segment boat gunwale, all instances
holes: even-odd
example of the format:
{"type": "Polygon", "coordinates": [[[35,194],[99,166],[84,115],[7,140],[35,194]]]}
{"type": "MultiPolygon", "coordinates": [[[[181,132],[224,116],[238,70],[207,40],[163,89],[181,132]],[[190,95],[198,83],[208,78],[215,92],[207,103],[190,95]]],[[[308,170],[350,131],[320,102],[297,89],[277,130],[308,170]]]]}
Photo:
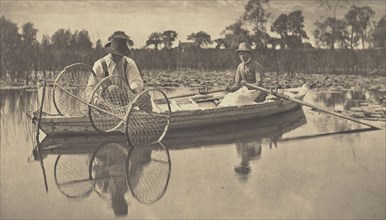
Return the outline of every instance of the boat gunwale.
{"type": "MultiPolygon", "coordinates": [[[[289,100],[278,98],[274,98],[262,102],[249,104],[240,106],[227,106],[203,109],[198,109],[174,111],[171,114],[171,125],[170,129],[177,129],[189,127],[196,127],[222,123],[225,122],[231,122],[255,118],[260,118],[267,117],[289,111],[300,105],[300,104],[289,100]]],[[[70,134],[74,135],[81,134],[87,134],[100,133],[93,129],[89,120],[86,114],[83,116],[75,116],[71,117],[58,115],[51,115],[47,114],[41,118],[41,124],[40,128],[46,135],[53,136],[59,136],[65,134],[70,134]],[[72,128],[70,127],[76,128],[75,130],[67,129],[67,127],[72,128]]],[[[292,90],[298,90],[298,93],[292,93],[294,98],[302,100],[308,90],[301,90],[301,86],[297,88],[292,88],[292,90]]],[[[35,116],[33,112],[27,112],[27,114],[32,120],[35,116]]]]}

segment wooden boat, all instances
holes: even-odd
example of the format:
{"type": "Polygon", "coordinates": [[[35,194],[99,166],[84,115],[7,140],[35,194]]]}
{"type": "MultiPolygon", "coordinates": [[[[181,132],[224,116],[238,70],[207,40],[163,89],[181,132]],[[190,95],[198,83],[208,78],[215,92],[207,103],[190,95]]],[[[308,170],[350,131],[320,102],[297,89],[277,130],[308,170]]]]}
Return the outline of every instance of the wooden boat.
{"type": "MultiPolygon", "coordinates": [[[[197,95],[189,97],[171,98],[171,120],[169,129],[171,130],[184,128],[195,127],[234,122],[242,120],[267,117],[289,111],[300,105],[298,103],[283,99],[279,99],[273,96],[263,102],[249,104],[241,106],[228,106],[220,107],[216,105],[225,97],[226,92],[218,92],[213,94],[203,95],[197,95]]],[[[98,132],[92,125],[88,116],[72,117],[68,117],[53,115],[43,115],[40,122],[40,128],[45,134],[50,136],[54,135],[75,134],[94,134],[98,132]]],[[[302,100],[307,91],[306,86],[278,91],[297,99],[302,100]]],[[[35,122],[38,114],[35,113],[26,113],[35,122]]]]}
{"type": "MultiPolygon", "coordinates": [[[[231,127],[226,123],[222,123],[203,127],[187,128],[169,131],[162,142],[164,146],[171,150],[176,149],[183,149],[200,147],[205,146],[210,146],[240,142],[247,142],[266,138],[274,140],[281,137],[285,133],[295,129],[305,124],[306,120],[304,112],[300,107],[295,109],[278,115],[269,117],[244,120],[233,123],[231,127]]],[[[123,146],[127,146],[125,137],[120,134],[107,135],[93,134],[85,135],[72,135],[48,136],[39,144],[43,157],[48,154],[82,154],[92,152],[101,146],[111,143],[119,144],[123,146]]]]}

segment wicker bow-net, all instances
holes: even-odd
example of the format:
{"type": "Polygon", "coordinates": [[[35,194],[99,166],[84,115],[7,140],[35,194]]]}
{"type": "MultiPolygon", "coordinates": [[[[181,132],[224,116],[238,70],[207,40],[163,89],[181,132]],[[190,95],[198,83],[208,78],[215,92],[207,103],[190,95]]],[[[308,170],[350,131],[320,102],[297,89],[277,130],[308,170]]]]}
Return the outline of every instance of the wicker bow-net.
{"type": "Polygon", "coordinates": [[[53,102],[56,109],[58,113],[64,116],[82,116],[86,115],[87,109],[87,101],[86,88],[90,77],[96,77],[96,76],[92,69],[88,65],[80,63],[76,63],[68,66],[63,69],[59,74],[55,80],[53,90],[53,102]]]}
{"type": "Polygon", "coordinates": [[[133,148],[130,152],[127,163],[127,177],[129,186],[133,196],[141,203],[150,204],[159,200],[166,193],[171,171],[171,162],[168,149],[161,143],[157,143],[150,145],[133,148]]]}
{"type": "Polygon", "coordinates": [[[90,122],[97,131],[104,132],[110,132],[117,131],[125,133],[128,142],[134,147],[161,141],[165,135],[169,127],[171,110],[169,101],[167,97],[161,90],[155,89],[148,89],[137,95],[133,93],[127,81],[124,77],[117,75],[113,75],[106,77],[99,81],[91,68],[84,64],[79,63],[68,66],[60,73],[55,81],[54,88],[54,103],[58,112],[65,116],[86,116],[88,112],[90,122]]]}
{"type": "Polygon", "coordinates": [[[58,156],[55,163],[54,169],[54,173],[55,183],[59,191],[64,195],[69,198],[77,199],[84,198],[88,196],[92,193],[93,189],[93,184],[89,174],[89,169],[91,154],[63,154],[58,156]]]}

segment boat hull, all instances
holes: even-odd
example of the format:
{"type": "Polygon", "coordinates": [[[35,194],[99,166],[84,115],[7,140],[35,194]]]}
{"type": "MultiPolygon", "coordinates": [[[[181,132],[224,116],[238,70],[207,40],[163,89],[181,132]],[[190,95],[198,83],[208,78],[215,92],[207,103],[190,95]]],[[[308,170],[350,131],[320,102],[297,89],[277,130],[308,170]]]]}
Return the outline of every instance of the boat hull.
{"type": "MultiPolygon", "coordinates": [[[[196,128],[184,128],[169,132],[165,137],[162,142],[168,149],[184,149],[195,148],[205,146],[215,146],[232,143],[241,142],[247,142],[267,138],[279,138],[285,133],[301,126],[306,123],[306,118],[304,112],[300,107],[291,111],[271,117],[234,122],[231,126],[222,123],[213,125],[196,128]]],[[[122,134],[112,135],[91,134],[89,135],[76,135],[48,136],[41,142],[39,146],[43,154],[82,154],[92,152],[101,146],[111,143],[118,143],[124,146],[128,146],[125,138],[122,134]]]]}
{"type": "MultiPolygon", "coordinates": [[[[299,106],[299,104],[285,99],[273,99],[264,102],[241,106],[229,106],[225,107],[209,108],[190,110],[182,110],[172,111],[170,122],[169,129],[174,130],[184,128],[204,126],[225,123],[229,123],[243,120],[268,117],[274,115],[289,111],[299,106]]],[[[57,135],[63,135],[94,134],[98,132],[90,122],[89,117],[85,116],[81,117],[45,116],[42,116],[40,123],[40,128],[45,134],[50,136],[57,135]]],[[[304,97],[305,93],[303,94],[297,94],[295,97],[301,100],[304,97]]],[[[123,128],[119,128],[114,132],[119,133],[123,131],[123,128]]],[[[33,119],[34,115],[28,115],[33,119]]]]}

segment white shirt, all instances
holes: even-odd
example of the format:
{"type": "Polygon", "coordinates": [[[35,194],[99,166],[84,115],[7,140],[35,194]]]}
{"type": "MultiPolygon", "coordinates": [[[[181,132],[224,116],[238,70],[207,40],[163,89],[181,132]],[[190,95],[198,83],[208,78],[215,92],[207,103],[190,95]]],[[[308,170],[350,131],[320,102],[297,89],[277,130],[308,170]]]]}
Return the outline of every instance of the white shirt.
{"type": "Polygon", "coordinates": [[[136,64],[132,59],[127,57],[123,57],[119,62],[115,63],[112,59],[111,53],[98,60],[94,63],[93,70],[97,76],[96,78],[90,75],[86,89],[86,98],[90,98],[95,87],[99,81],[105,78],[105,73],[102,66],[102,59],[106,62],[109,75],[121,75],[124,79],[128,79],[128,83],[132,91],[133,90],[142,91],[144,87],[144,84],[138,68],[136,64]],[[124,70],[124,58],[127,62],[126,73],[124,70]]]}

